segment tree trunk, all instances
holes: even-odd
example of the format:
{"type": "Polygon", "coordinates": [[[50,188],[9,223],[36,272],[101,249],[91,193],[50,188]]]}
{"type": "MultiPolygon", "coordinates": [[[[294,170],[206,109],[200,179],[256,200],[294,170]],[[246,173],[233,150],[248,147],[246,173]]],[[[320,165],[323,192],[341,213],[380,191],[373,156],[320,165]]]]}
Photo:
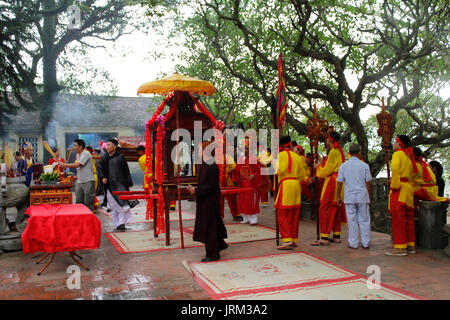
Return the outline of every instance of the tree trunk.
{"type": "MultiPolygon", "coordinates": [[[[48,15],[43,18],[42,38],[43,52],[43,84],[44,90],[42,99],[38,104],[40,108],[40,118],[42,131],[44,134],[44,139],[49,141],[50,146],[55,147],[56,145],[56,141],[54,141],[56,135],[54,126],[47,126],[53,117],[53,113],[59,88],[57,80],[57,73],[56,64],[57,56],[54,44],[55,40],[57,19],[57,15],[48,15]]],[[[45,0],[42,2],[44,10],[49,10],[55,7],[55,0],[45,0]]]]}
{"type": "Polygon", "coordinates": [[[286,113],[286,118],[287,122],[291,124],[294,129],[301,135],[306,135],[307,133],[307,128],[306,124],[303,123],[296,119],[288,113],[286,113]]]}
{"type": "MultiPolygon", "coordinates": [[[[369,162],[372,177],[376,177],[386,164],[385,154],[384,147],[376,156],[374,160],[370,163],[369,162]]],[[[391,155],[391,150],[390,153],[391,155]]]]}

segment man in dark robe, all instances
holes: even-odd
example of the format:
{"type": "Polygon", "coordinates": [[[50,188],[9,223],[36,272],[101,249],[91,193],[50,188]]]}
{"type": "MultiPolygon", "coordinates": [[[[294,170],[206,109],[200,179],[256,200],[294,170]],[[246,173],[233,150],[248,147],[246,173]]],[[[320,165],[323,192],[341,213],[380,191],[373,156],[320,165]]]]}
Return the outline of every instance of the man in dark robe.
{"type": "Polygon", "coordinates": [[[100,161],[99,170],[98,174],[106,190],[107,204],[107,208],[111,211],[113,224],[116,229],[120,231],[125,231],[125,224],[130,223],[132,219],[131,209],[129,201],[125,200],[120,200],[119,197],[112,194],[115,191],[129,191],[129,188],[133,186],[133,184],[128,165],[123,155],[116,150],[119,142],[115,139],[111,139],[107,141],[107,153],[103,155],[100,161]]]}
{"type": "MultiPolygon", "coordinates": [[[[187,187],[189,192],[196,195],[196,216],[193,239],[194,240],[205,244],[206,256],[201,262],[215,261],[220,259],[220,251],[226,249],[228,246],[223,239],[227,238],[227,232],[220,214],[220,201],[221,197],[220,186],[220,176],[219,169],[216,162],[207,160],[214,160],[210,155],[203,155],[203,160],[198,175],[198,186],[195,188],[191,186],[187,187]]],[[[202,144],[203,151],[210,142],[206,142],[202,144]]]]}

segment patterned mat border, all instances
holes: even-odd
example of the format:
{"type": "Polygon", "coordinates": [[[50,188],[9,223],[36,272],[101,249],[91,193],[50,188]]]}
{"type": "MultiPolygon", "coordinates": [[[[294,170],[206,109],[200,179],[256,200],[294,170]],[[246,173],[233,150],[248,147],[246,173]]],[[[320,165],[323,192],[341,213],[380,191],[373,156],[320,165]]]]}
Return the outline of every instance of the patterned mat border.
{"type": "MultiPolygon", "coordinates": [[[[323,258],[317,256],[305,251],[296,251],[298,252],[278,253],[242,258],[232,258],[207,263],[209,264],[218,263],[235,260],[255,259],[265,257],[294,254],[305,254],[321,262],[340,269],[352,274],[352,276],[344,277],[336,279],[329,279],[310,281],[310,282],[286,284],[278,286],[273,286],[261,288],[244,290],[225,293],[217,293],[202,279],[197,274],[198,271],[192,268],[194,278],[201,288],[208,293],[213,300],[228,299],[237,296],[241,296],[262,293],[274,293],[283,290],[295,289],[303,287],[308,287],[316,285],[340,283],[347,281],[362,279],[367,280],[368,278],[362,275],[323,258]]],[[[381,286],[395,292],[403,294],[419,300],[424,300],[424,298],[401,289],[396,288],[382,283],[381,286]]],[[[201,262],[189,263],[190,266],[201,265],[201,262]]]]}
{"type": "MultiPolygon", "coordinates": [[[[318,285],[317,287],[313,286],[308,286],[291,288],[272,291],[268,291],[249,294],[238,294],[231,296],[223,296],[219,299],[224,300],[232,300],[237,297],[242,298],[248,296],[262,296],[266,295],[275,294],[281,291],[294,291],[300,288],[309,289],[314,289],[320,286],[328,286],[339,285],[344,284],[361,281],[361,282],[365,282],[368,280],[363,276],[355,279],[345,280],[341,280],[330,283],[323,283],[318,285]]],[[[406,296],[414,299],[421,300],[427,300],[424,298],[416,295],[410,292],[384,284],[380,284],[381,288],[385,290],[389,290],[391,294],[401,296],[401,297],[406,296]]]]}
{"type": "MultiPolygon", "coordinates": [[[[113,245],[119,253],[124,254],[139,253],[154,252],[161,251],[182,249],[181,247],[181,243],[177,246],[172,248],[172,247],[152,249],[139,251],[124,251],[123,247],[128,247],[117,238],[110,234],[118,233],[120,232],[105,232],[104,234],[113,245]],[[123,243],[123,246],[119,242],[123,243]]],[[[276,238],[275,236],[270,238],[243,241],[229,242],[227,241],[228,244],[232,244],[252,242],[272,240],[276,238]]],[[[198,245],[194,245],[184,246],[184,249],[189,248],[203,247],[205,244],[200,244],[198,245]]],[[[132,232],[139,232],[146,231],[150,232],[153,237],[153,230],[133,230],[131,231],[125,231],[129,233],[132,232]]],[[[261,225],[257,225],[253,227],[260,227],[274,231],[276,230],[273,228],[261,225]]],[[[237,225],[240,223],[226,223],[225,226],[230,225],[237,225]]],[[[191,236],[193,235],[184,231],[184,236],[191,236]]],[[[165,239],[165,233],[163,233],[158,236],[165,239]]],[[[191,227],[187,227],[182,229],[193,228],[191,227]]],[[[180,233],[177,227],[176,232],[180,233]]]]}

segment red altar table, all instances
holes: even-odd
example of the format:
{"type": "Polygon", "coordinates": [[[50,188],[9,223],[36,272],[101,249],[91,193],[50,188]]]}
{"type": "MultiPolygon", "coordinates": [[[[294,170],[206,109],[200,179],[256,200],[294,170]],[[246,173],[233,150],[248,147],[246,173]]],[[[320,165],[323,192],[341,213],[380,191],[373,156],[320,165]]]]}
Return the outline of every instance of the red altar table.
{"type": "Polygon", "coordinates": [[[95,249],[100,247],[101,229],[101,224],[98,218],[83,204],[57,204],[55,205],[45,205],[31,206],[24,212],[30,216],[27,226],[22,236],[23,252],[25,253],[46,252],[46,255],[40,259],[37,263],[42,262],[48,255],[52,254],[50,261],[47,264],[38,274],[42,273],[48,265],[52,262],[54,257],[57,252],[69,252],[70,256],[81,266],[87,270],[90,270],[73,257],[76,256],[82,258],[73,251],[80,250],[95,249]]]}

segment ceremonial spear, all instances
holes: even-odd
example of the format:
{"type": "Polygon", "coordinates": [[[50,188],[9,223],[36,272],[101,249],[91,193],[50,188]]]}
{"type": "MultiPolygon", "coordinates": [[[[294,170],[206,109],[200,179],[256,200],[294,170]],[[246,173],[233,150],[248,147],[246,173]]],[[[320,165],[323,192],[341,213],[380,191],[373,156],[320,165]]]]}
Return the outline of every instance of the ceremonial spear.
{"type": "MultiPolygon", "coordinates": [[[[278,119],[279,115],[278,114],[277,102],[274,96],[272,95],[271,113],[272,119],[273,128],[278,130],[278,139],[280,136],[280,131],[278,119]]],[[[275,215],[276,237],[276,241],[277,247],[279,244],[279,228],[277,216],[278,211],[275,207],[275,215]]],[[[274,184],[273,188],[274,192],[274,199],[276,199],[278,192],[279,187],[277,174],[275,172],[274,177],[274,184]]]]}
{"type": "MultiPolygon", "coordinates": [[[[310,150],[313,155],[315,161],[318,159],[318,142],[324,140],[327,135],[329,126],[327,120],[319,119],[317,116],[316,108],[316,104],[314,104],[314,118],[307,121],[307,136],[310,141],[310,150]]],[[[319,223],[319,218],[317,202],[318,181],[315,179],[313,179],[314,188],[312,206],[311,210],[316,218],[316,224],[317,240],[321,239],[320,238],[319,223]]],[[[313,160],[311,169],[312,171],[312,177],[315,177],[316,171],[313,160]]]]}
{"type": "Polygon", "coordinates": [[[390,178],[389,155],[389,149],[390,141],[392,137],[393,133],[392,122],[392,115],[387,112],[386,111],[384,103],[384,97],[382,97],[382,111],[376,115],[379,125],[378,132],[378,136],[381,136],[385,152],[385,156],[387,171],[388,182],[390,178]]]}

